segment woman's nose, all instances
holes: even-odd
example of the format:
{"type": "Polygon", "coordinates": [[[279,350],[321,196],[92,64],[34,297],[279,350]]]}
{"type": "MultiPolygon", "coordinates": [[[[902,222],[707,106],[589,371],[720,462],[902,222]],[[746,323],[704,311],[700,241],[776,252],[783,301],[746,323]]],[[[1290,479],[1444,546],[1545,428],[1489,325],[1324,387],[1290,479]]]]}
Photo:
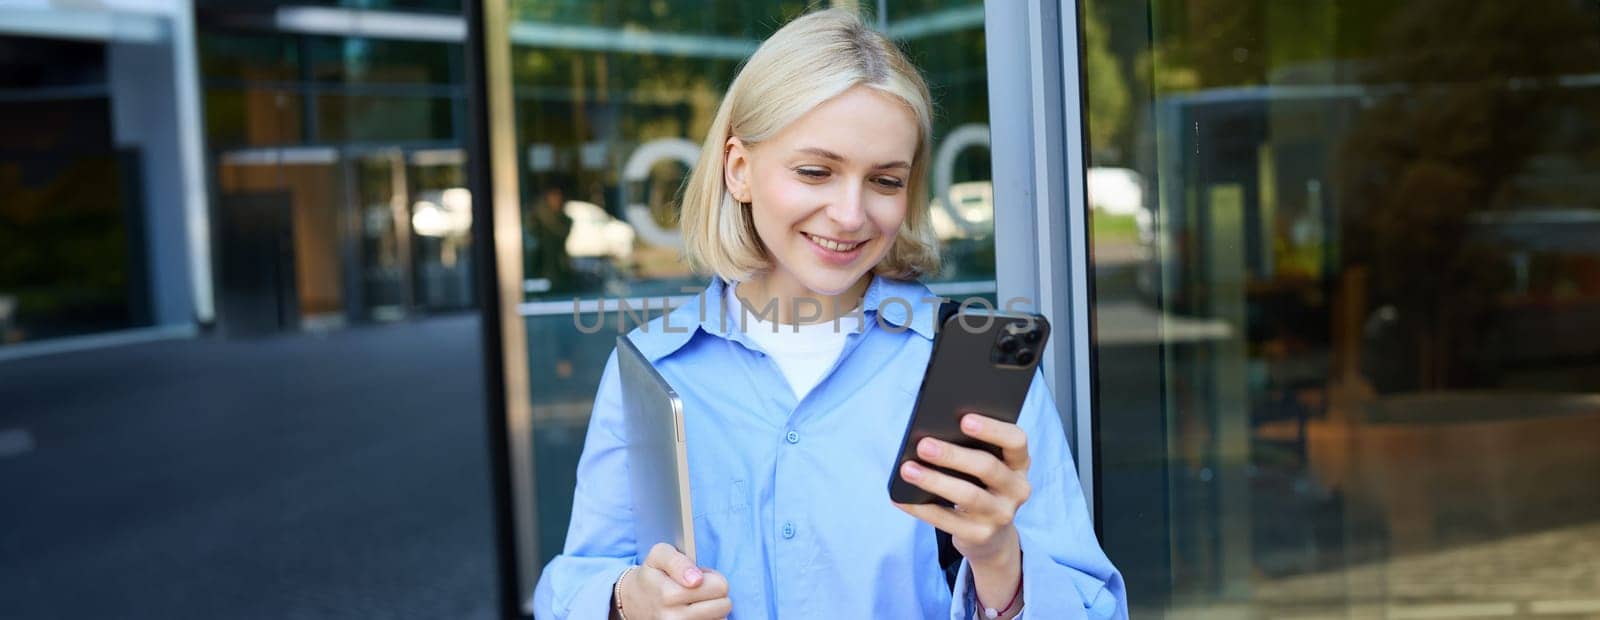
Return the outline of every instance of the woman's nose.
{"type": "Polygon", "coordinates": [[[840,193],[829,205],[825,211],[829,218],[833,220],[839,227],[847,231],[852,231],[861,227],[865,221],[862,188],[858,187],[845,187],[840,193]]]}

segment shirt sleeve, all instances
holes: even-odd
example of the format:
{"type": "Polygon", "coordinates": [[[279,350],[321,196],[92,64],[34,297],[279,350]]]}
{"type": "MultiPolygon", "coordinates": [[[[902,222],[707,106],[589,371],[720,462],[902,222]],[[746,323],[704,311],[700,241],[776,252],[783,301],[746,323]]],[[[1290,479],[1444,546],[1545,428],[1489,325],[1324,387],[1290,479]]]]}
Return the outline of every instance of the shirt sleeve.
{"type": "Polygon", "coordinates": [[[609,617],[613,585],[624,570],[635,563],[635,545],[631,500],[628,494],[615,491],[629,488],[624,423],[616,354],[614,350],[606,364],[592,411],[583,449],[578,465],[571,518],[563,551],[544,567],[534,593],[534,617],[561,620],[604,620],[609,617]]]}
{"type": "MultiPolygon", "coordinates": [[[[1069,446],[1052,396],[1037,371],[1018,422],[1028,435],[1031,464],[1029,475],[1032,491],[1027,502],[1018,511],[1015,522],[1020,537],[1023,560],[1023,615],[1034,618],[1056,618],[1127,619],[1128,605],[1123,578],[1102,549],[1095,534],[1069,446]]],[[[970,565],[963,558],[955,583],[950,617],[954,620],[983,619],[971,585],[970,565]]]]}

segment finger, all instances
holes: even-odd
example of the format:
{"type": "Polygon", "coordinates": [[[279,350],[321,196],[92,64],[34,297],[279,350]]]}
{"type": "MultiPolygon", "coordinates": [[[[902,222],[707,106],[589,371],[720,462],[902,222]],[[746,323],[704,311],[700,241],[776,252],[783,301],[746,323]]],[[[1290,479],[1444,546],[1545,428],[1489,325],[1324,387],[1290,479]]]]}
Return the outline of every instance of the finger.
{"type": "Polygon", "coordinates": [[[992,418],[979,413],[970,413],[962,417],[961,427],[964,434],[1001,448],[1003,461],[1013,470],[1026,471],[1030,464],[1030,460],[1026,433],[1017,425],[992,418]]]}
{"type": "Polygon", "coordinates": [[[725,618],[731,614],[732,608],[731,599],[726,596],[697,602],[686,606],[687,617],[699,620],[719,620],[725,618]]]}
{"type": "Polygon", "coordinates": [[[927,436],[918,442],[917,453],[920,458],[928,463],[970,475],[980,480],[991,492],[998,493],[1004,492],[1010,495],[1019,495],[1019,478],[1024,478],[998,458],[986,451],[964,447],[927,436]]]}
{"type": "Polygon", "coordinates": [[[911,504],[893,503],[896,507],[908,514],[956,537],[968,540],[975,540],[982,539],[981,527],[974,524],[969,517],[965,517],[949,508],[933,504],[911,504]]]}
{"type": "Polygon", "coordinates": [[[997,514],[999,500],[990,492],[972,483],[921,465],[914,461],[908,461],[901,467],[901,476],[909,483],[961,507],[967,514],[997,514]]]}
{"type": "Polygon", "coordinates": [[[704,575],[703,584],[689,592],[691,599],[697,601],[709,600],[726,597],[729,593],[729,583],[723,575],[713,569],[701,569],[704,575]]]}
{"type": "Polygon", "coordinates": [[[689,590],[683,587],[668,575],[655,567],[646,565],[642,570],[634,571],[643,586],[642,590],[655,593],[658,600],[663,604],[669,605],[686,603],[689,599],[688,594],[689,590]]]}
{"type": "Polygon", "coordinates": [[[703,574],[689,558],[667,543],[657,543],[651,549],[644,564],[666,573],[676,583],[685,588],[694,588],[700,585],[703,579],[703,574]]]}

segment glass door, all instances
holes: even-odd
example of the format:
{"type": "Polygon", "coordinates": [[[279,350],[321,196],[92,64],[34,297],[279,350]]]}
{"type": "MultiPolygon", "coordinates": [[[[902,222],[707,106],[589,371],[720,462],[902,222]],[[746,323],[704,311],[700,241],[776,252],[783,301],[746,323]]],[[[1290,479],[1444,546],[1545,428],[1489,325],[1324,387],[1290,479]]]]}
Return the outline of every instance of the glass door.
{"type": "MultiPolygon", "coordinates": [[[[269,279],[273,285],[249,292],[224,290],[218,293],[225,298],[237,292],[251,296],[268,295],[279,309],[274,327],[263,323],[262,328],[278,329],[343,323],[345,298],[340,216],[345,199],[344,172],[336,149],[321,147],[292,147],[279,149],[244,149],[220,153],[217,168],[218,207],[225,230],[244,231],[255,240],[246,243],[267,253],[241,262],[277,265],[269,279]],[[252,222],[229,229],[227,222],[252,222]]],[[[227,266],[235,262],[224,255],[220,260],[227,266]]],[[[225,255],[230,251],[225,248],[218,252],[225,255]]]]}
{"type": "Polygon", "coordinates": [[[398,148],[348,159],[355,186],[353,201],[349,206],[353,211],[351,231],[359,231],[355,240],[361,301],[353,312],[364,319],[380,321],[396,320],[409,314],[414,298],[410,269],[412,249],[410,195],[407,179],[404,153],[398,148]]]}
{"type": "Polygon", "coordinates": [[[428,312],[460,310],[474,306],[471,250],[472,197],[466,185],[463,151],[459,147],[410,151],[405,154],[403,170],[397,168],[410,201],[409,229],[412,258],[414,301],[417,309],[428,312]]]}

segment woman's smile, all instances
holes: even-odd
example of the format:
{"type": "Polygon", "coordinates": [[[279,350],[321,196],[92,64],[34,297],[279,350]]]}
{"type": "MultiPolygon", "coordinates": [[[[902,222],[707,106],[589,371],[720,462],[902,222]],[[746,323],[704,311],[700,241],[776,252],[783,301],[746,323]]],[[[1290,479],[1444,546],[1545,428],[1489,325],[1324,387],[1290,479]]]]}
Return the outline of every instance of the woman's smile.
{"type": "Polygon", "coordinates": [[[839,266],[845,266],[857,260],[862,254],[861,249],[871,240],[844,241],[803,232],[800,234],[810,242],[816,255],[822,260],[831,264],[839,266]]]}

